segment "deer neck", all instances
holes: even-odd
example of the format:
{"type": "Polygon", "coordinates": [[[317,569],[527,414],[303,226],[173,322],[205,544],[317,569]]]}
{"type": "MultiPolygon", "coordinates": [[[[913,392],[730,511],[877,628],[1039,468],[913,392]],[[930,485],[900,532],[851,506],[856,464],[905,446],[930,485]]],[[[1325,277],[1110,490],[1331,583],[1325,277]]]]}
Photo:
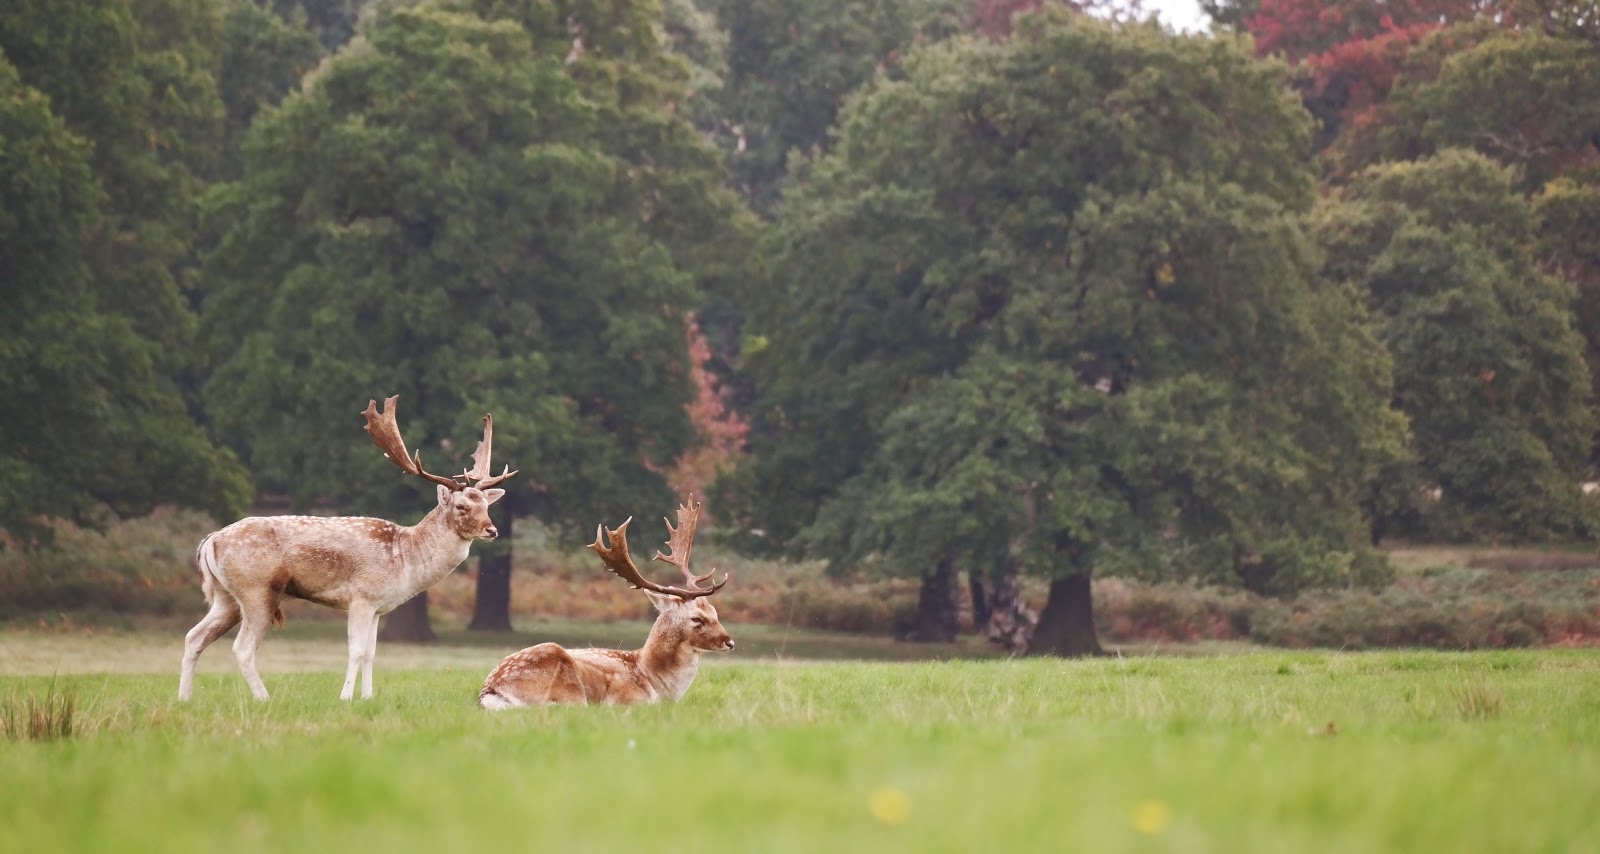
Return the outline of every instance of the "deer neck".
{"type": "Polygon", "coordinates": [[[639,666],[642,674],[662,695],[676,701],[686,693],[697,675],[700,653],[689,644],[680,627],[664,627],[664,621],[658,618],[638,656],[639,666]]]}
{"type": "Polygon", "coordinates": [[[465,560],[470,550],[471,540],[462,538],[446,521],[446,509],[437,506],[415,526],[399,529],[396,538],[396,552],[400,559],[400,570],[414,593],[428,588],[444,578],[465,560]]]}

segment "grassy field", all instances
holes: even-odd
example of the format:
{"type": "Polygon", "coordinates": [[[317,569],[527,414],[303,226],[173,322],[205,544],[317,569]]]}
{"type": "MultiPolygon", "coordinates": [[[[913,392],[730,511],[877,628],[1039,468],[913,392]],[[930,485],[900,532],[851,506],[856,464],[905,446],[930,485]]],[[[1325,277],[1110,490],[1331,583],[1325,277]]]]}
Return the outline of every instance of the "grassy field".
{"type": "MultiPolygon", "coordinates": [[[[340,704],[343,644],[337,630],[315,626],[269,640],[261,660],[273,701],[251,702],[224,642],[207,653],[193,704],[174,702],[179,633],[95,636],[0,632],[0,702],[14,710],[53,691],[75,697],[74,735],[52,741],[0,740],[0,851],[468,851],[491,845],[521,851],[1408,851],[1600,851],[1600,655],[1592,651],[1290,653],[1231,650],[1079,661],[975,660],[809,662],[772,656],[778,642],[788,651],[872,656],[822,636],[764,637],[767,654],[715,660],[680,705],[544,709],[489,715],[472,705],[481,679],[513,639],[422,648],[380,644],[374,701],[340,704]]],[[[570,639],[637,640],[639,626],[546,626],[570,639]]]]}

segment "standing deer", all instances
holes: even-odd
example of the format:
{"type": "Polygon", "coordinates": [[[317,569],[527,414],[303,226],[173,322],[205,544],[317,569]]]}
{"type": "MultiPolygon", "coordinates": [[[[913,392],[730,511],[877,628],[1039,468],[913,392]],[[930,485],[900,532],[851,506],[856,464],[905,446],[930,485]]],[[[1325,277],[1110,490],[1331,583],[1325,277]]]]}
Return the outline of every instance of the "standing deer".
{"type": "Polygon", "coordinates": [[[372,400],[364,413],[367,431],[386,457],[404,472],[435,483],[438,505],[412,528],[375,518],[282,516],[247,517],[205,537],[195,555],[209,612],[186,636],[178,699],[191,698],[195,664],[206,647],[237,624],[242,626],[232,647],[243,675],[258,701],[269,697],[255,666],[255,654],[269,624],[283,624],[280,602],[285,595],[348,611],[349,660],[340,699],[351,700],[357,675],[362,672],[362,697],[371,698],[378,618],[444,578],[467,557],[472,540],[495,538],[498,534],[487,508],[502,497],[505,490],[489,488],[518,473],[507,468],[499,475],[491,476],[492,418],[486,414],[483,438],[473,455],[474,469],[448,479],[423,470],[419,452],[409,457],[395,420],[397,396],[388,398],[381,413],[372,400]]]}
{"type": "Polygon", "coordinates": [[[654,703],[666,698],[676,701],[686,693],[698,673],[700,651],[729,651],[735,647],[707,598],[727,583],[728,576],[708,587],[699,586],[717,571],[698,577],[689,570],[689,559],[700,507],[692,500],[679,508],[677,529],[668,521],[670,556],[657,552],[654,558],[677,566],[690,587],[663,586],[645,579],[631,561],[626,540],[627,521],[614,531],[601,526],[591,546],[609,570],[645,593],[659,613],[642,649],[630,651],[607,649],[566,649],[554,643],[539,644],[507,656],[488,676],[478,698],[480,707],[493,710],[559,703],[654,703]]]}

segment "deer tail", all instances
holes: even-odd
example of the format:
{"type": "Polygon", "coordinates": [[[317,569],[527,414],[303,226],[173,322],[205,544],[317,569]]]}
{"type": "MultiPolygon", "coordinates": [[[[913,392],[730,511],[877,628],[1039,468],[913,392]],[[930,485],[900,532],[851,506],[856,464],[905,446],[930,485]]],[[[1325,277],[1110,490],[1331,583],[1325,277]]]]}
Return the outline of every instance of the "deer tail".
{"type": "MultiPolygon", "coordinates": [[[[216,540],[221,531],[210,534],[202,540],[196,551],[195,564],[201,578],[202,590],[207,606],[211,606],[218,595],[230,595],[224,590],[218,574],[219,569],[216,552],[216,540]]],[[[285,622],[285,617],[280,606],[275,603],[271,621],[271,625],[282,626],[285,622]]]]}
{"type": "Polygon", "coordinates": [[[220,582],[217,578],[217,561],[215,547],[215,540],[219,532],[214,532],[203,539],[196,551],[195,558],[195,564],[201,578],[202,592],[206,603],[209,608],[218,592],[220,582]]]}

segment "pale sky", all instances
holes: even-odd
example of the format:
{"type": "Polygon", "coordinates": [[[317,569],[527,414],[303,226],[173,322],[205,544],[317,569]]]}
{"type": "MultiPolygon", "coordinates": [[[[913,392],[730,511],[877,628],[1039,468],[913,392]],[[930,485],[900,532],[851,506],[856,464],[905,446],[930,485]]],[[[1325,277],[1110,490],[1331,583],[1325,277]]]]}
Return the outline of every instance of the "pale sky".
{"type": "Polygon", "coordinates": [[[1142,7],[1147,12],[1158,13],[1163,23],[1179,31],[1204,32],[1209,28],[1209,20],[1200,9],[1197,0],[1143,0],[1142,7]]]}

